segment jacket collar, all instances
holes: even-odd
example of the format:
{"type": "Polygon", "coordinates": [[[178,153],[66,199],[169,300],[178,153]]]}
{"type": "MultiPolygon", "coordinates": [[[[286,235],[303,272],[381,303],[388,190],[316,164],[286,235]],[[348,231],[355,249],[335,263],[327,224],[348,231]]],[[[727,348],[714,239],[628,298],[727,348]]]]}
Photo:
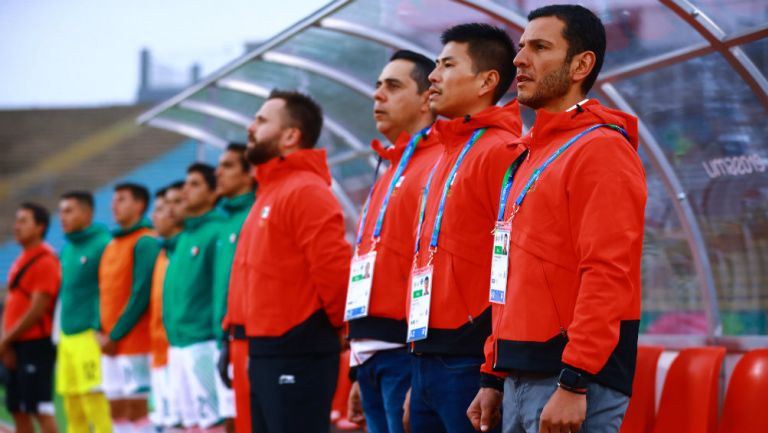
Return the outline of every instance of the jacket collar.
{"type": "Polygon", "coordinates": [[[207,212],[201,215],[193,217],[187,217],[184,221],[184,230],[195,230],[202,225],[211,220],[217,217],[219,214],[215,207],[207,212]]]}
{"type": "Polygon", "coordinates": [[[221,198],[220,207],[230,214],[237,213],[246,209],[254,203],[255,199],[255,194],[253,190],[230,198],[225,197],[221,198]]]}
{"type": "Polygon", "coordinates": [[[127,228],[118,228],[113,231],[113,237],[123,237],[131,234],[141,229],[146,228],[152,228],[151,223],[147,217],[142,217],[134,226],[127,228]]]}
{"type": "MultiPolygon", "coordinates": [[[[406,132],[402,132],[398,137],[393,145],[386,147],[377,139],[372,140],[371,147],[382,159],[389,161],[393,164],[398,163],[402,157],[412,137],[406,132]]],[[[431,147],[439,143],[435,138],[435,134],[432,133],[432,125],[426,131],[421,132],[422,136],[416,148],[417,151],[431,147]]]]}
{"type": "Polygon", "coordinates": [[[83,243],[100,234],[109,231],[103,225],[99,224],[92,224],[84,229],[79,231],[66,234],[65,235],[66,240],[71,243],[75,244],[79,244],[83,243]]]}
{"type": "Polygon", "coordinates": [[[522,127],[519,106],[516,98],[503,106],[491,106],[474,115],[447,120],[440,120],[435,123],[433,130],[436,135],[436,139],[445,146],[447,150],[461,148],[465,143],[467,137],[474,131],[481,128],[498,128],[510,132],[516,137],[520,136],[522,127]]]}
{"type": "Polygon", "coordinates": [[[161,247],[166,250],[166,255],[170,257],[174,252],[180,236],[181,232],[180,232],[169,238],[160,240],[161,247]]]}
{"type": "Polygon", "coordinates": [[[541,109],[536,112],[536,119],[530,132],[522,140],[524,145],[533,150],[547,146],[554,139],[560,137],[564,134],[574,135],[596,124],[604,123],[617,125],[625,130],[633,147],[637,150],[638,142],[638,135],[637,118],[629,114],[602,106],[597,100],[591,99],[582,104],[578,104],[573,110],[558,112],[552,112],[541,109]]]}
{"type": "Polygon", "coordinates": [[[280,177],[296,171],[308,171],[319,175],[329,186],[331,183],[331,178],[330,171],[327,164],[326,149],[300,149],[284,157],[277,157],[257,167],[256,172],[257,180],[260,185],[264,185],[269,183],[280,177]]]}

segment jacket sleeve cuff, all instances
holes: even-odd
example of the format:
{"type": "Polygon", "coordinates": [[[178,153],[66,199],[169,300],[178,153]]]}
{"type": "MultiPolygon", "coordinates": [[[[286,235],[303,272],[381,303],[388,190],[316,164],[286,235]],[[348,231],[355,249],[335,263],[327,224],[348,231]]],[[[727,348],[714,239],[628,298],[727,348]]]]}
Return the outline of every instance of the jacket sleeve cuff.
{"type": "Polygon", "coordinates": [[[595,375],[575,366],[572,365],[564,362],[562,362],[562,368],[566,368],[574,371],[578,373],[585,379],[591,382],[594,380],[595,375]]]}
{"type": "Polygon", "coordinates": [[[481,373],[480,382],[480,388],[492,388],[497,390],[503,393],[504,391],[504,378],[497,376],[485,373],[481,373]]]}

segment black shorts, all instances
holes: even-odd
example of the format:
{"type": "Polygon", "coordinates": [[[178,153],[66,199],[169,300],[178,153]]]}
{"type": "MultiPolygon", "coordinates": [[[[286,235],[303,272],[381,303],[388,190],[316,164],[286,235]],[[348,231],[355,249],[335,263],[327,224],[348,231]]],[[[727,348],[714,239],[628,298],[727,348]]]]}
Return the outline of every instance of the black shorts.
{"type": "Polygon", "coordinates": [[[11,345],[16,354],[16,368],[8,371],[8,379],[6,393],[6,407],[10,413],[46,414],[53,415],[53,385],[54,365],[56,353],[50,338],[43,338],[34,340],[15,342],[11,345]]]}

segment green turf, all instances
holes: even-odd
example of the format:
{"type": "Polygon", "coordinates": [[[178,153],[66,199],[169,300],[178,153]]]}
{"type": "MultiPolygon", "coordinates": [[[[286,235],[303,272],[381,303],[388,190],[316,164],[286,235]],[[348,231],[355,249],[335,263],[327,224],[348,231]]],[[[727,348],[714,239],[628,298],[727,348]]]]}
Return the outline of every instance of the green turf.
{"type": "MultiPolygon", "coordinates": [[[[64,412],[62,397],[57,394],[54,397],[54,401],[56,414],[57,424],[62,432],[66,430],[66,418],[64,412]]],[[[11,414],[7,411],[5,403],[6,399],[6,391],[4,386],[0,386],[0,423],[5,423],[12,424],[13,420],[11,414]]]]}

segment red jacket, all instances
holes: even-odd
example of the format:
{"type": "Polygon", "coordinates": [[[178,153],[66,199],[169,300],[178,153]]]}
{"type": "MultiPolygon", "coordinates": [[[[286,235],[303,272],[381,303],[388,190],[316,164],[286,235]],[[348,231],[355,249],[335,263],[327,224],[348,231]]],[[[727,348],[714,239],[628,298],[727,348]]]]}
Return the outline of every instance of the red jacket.
{"type": "Polygon", "coordinates": [[[540,110],[531,132],[520,141],[531,153],[517,172],[507,204],[507,218],[515,200],[535,169],[567,141],[592,125],[605,123],[618,125],[627,131],[629,140],[615,130],[600,128],[587,134],[562,153],[544,172],[512,221],[506,304],[493,306],[493,335],[487,340],[485,373],[502,372],[509,369],[557,374],[564,365],[590,376],[598,382],[627,394],[631,392],[640,316],[640,266],[644,225],[644,211],[647,193],[643,166],[637,153],[637,120],[630,115],[603,107],[595,100],[590,100],[579,110],[556,113],[540,110]]]}
{"type": "Polygon", "coordinates": [[[233,263],[230,285],[228,314],[224,321],[225,327],[231,324],[243,324],[250,341],[250,350],[253,355],[326,352],[339,350],[335,329],[342,326],[351,248],[345,240],[344,218],[340,205],[330,189],[331,180],[324,149],[302,149],[283,158],[276,158],[258,168],[259,195],[243,226],[233,263]]]}
{"type": "Polygon", "coordinates": [[[462,149],[477,128],[488,128],[469,151],[461,164],[447,198],[437,250],[433,263],[434,267],[428,335],[426,339],[415,342],[411,349],[415,352],[482,356],[484,342],[491,331],[491,316],[488,292],[488,283],[490,279],[491,257],[490,251],[493,243],[492,233],[497,215],[500,192],[504,175],[509,166],[522,153],[523,148],[516,144],[521,133],[521,122],[517,100],[503,107],[490,107],[468,119],[462,118],[436,122],[432,131],[444,148],[429,190],[420,240],[420,251],[416,266],[423,267],[428,263],[430,242],[440,200],[446,180],[462,149]]]}
{"type": "MultiPolygon", "coordinates": [[[[367,317],[349,321],[349,338],[373,339],[404,344],[407,330],[405,307],[415,239],[416,222],[422,190],[432,168],[443,151],[434,138],[434,134],[427,134],[418,144],[392,194],[386,212],[379,241],[376,248],[377,253],[369,305],[369,313],[367,317]]],[[[361,256],[371,251],[373,234],[380,209],[397,167],[411,137],[403,133],[390,148],[384,149],[377,140],[371,146],[384,159],[390,162],[390,166],[375,183],[370,199],[367,217],[364,223],[362,241],[357,251],[361,256]]]]}

